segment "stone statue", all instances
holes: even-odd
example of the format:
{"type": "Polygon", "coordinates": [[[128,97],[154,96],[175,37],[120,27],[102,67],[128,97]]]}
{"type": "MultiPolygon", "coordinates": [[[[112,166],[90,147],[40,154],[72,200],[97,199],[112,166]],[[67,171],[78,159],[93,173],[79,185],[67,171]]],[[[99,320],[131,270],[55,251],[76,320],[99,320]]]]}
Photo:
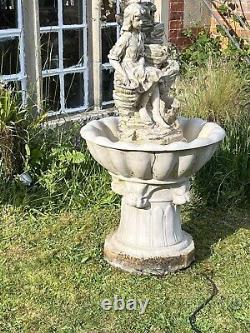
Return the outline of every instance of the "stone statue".
{"type": "Polygon", "coordinates": [[[179,108],[179,103],[176,99],[169,95],[171,86],[172,86],[179,72],[179,64],[174,60],[170,60],[167,46],[164,45],[164,26],[160,23],[155,23],[154,16],[156,9],[151,2],[143,3],[139,0],[128,0],[128,5],[125,9],[123,15],[121,32],[121,36],[110,52],[109,57],[111,65],[115,68],[114,91],[114,99],[120,118],[120,139],[124,141],[142,142],[151,141],[162,144],[166,144],[183,139],[183,135],[177,119],[176,114],[179,108]]]}

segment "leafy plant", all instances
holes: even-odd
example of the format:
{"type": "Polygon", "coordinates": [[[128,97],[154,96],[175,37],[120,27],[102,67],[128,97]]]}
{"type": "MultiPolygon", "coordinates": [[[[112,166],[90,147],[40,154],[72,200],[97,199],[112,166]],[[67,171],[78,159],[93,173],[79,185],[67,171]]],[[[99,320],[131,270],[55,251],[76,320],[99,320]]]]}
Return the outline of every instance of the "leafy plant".
{"type": "Polygon", "coordinates": [[[32,136],[36,136],[39,132],[42,124],[47,116],[46,112],[42,112],[39,114],[34,114],[32,111],[32,106],[23,105],[21,96],[21,92],[8,84],[0,84],[0,164],[1,166],[0,171],[7,177],[12,177],[15,175],[28,169],[28,161],[30,152],[29,143],[33,140],[32,136]]]}
{"type": "Polygon", "coordinates": [[[38,127],[30,129],[26,146],[26,160],[25,171],[29,173],[33,180],[32,186],[28,188],[24,186],[17,181],[7,182],[2,180],[1,187],[3,191],[0,195],[0,201],[6,201],[15,205],[21,205],[30,209],[39,209],[39,211],[49,210],[54,211],[73,209],[74,208],[79,209],[90,206],[104,206],[117,203],[117,197],[111,190],[110,181],[110,177],[99,164],[94,161],[87,150],[83,139],[80,138],[80,124],[71,124],[53,128],[43,127],[38,127]]]}
{"type": "Polygon", "coordinates": [[[248,42],[241,38],[236,39],[241,47],[239,50],[232,42],[225,33],[221,26],[217,26],[218,35],[214,35],[206,30],[201,30],[198,34],[194,34],[192,30],[187,30],[183,33],[192,40],[192,44],[181,52],[179,56],[179,59],[182,65],[182,73],[191,76],[195,73],[198,67],[205,67],[210,58],[215,60],[233,63],[235,67],[241,68],[242,71],[245,71],[249,69],[249,63],[247,59],[250,59],[250,46],[248,42]]]}
{"type": "Polygon", "coordinates": [[[187,48],[180,54],[180,59],[182,66],[184,72],[190,71],[191,67],[195,67],[207,65],[206,64],[209,58],[219,58],[222,53],[220,40],[220,36],[213,37],[205,30],[200,32],[196,35],[193,34],[192,30],[187,30],[183,33],[192,40],[192,44],[187,48]]]}

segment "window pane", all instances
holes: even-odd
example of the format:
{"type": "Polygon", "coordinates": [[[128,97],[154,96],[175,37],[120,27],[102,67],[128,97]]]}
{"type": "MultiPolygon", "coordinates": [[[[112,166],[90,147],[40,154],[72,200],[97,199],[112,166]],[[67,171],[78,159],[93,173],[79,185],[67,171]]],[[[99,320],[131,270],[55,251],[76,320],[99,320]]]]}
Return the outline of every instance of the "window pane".
{"type": "Polygon", "coordinates": [[[111,1],[109,0],[103,0],[102,7],[102,11],[101,16],[102,14],[102,20],[108,22],[116,22],[116,16],[115,18],[116,10],[116,6],[114,2],[111,6],[111,1]]]}
{"type": "Polygon", "coordinates": [[[84,86],[83,73],[74,73],[72,74],[67,74],[64,76],[65,84],[65,107],[68,108],[74,108],[79,107],[84,105],[84,86]]]}
{"type": "Polygon", "coordinates": [[[108,55],[111,49],[116,42],[117,38],[117,28],[115,27],[110,27],[106,28],[103,28],[102,31],[102,63],[106,63],[109,62],[108,55]]]}
{"type": "Polygon", "coordinates": [[[83,31],[81,30],[67,30],[63,32],[64,38],[64,68],[76,65],[82,65],[84,61],[83,58],[83,31]]]}
{"type": "Polygon", "coordinates": [[[17,12],[16,1],[2,0],[0,0],[0,29],[16,28],[18,27],[17,22],[17,12]]]}
{"type": "Polygon", "coordinates": [[[59,67],[59,63],[58,42],[58,33],[54,32],[49,33],[41,34],[41,49],[42,65],[42,69],[50,69],[57,68],[59,67]]]}
{"type": "Polygon", "coordinates": [[[57,26],[58,24],[58,5],[57,0],[39,0],[39,8],[40,26],[57,26]]]}
{"type": "Polygon", "coordinates": [[[20,71],[19,58],[19,49],[18,51],[19,43],[19,38],[17,37],[8,37],[0,40],[0,73],[3,75],[9,75],[18,73],[20,71]]]}
{"type": "Polygon", "coordinates": [[[7,87],[11,88],[12,90],[16,92],[20,92],[22,90],[21,86],[21,82],[19,81],[9,81],[7,82],[6,83],[7,87]]]}
{"type": "Polygon", "coordinates": [[[45,104],[45,108],[49,111],[58,111],[60,108],[60,86],[59,77],[57,76],[50,76],[52,77],[47,77],[43,79],[43,92],[45,104]]]}
{"type": "Polygon", "coordinates": [[[82,6],[83,0],[64,0],[63,3],[64,3],[63,10],[63,17],[64,25],[78,24],[82,24],[83,22],[83,14],[82,16],[83,10],[82,6]]]}
{"type": "Polygon", "coordinates": [[[102,71],[102,86],[103,92],[102,90],[103,96],[103,102],[105,102],[112,101],[113,99],[114,80],[114,73],[113,69],[107,70],[106,69],[102,71]]]}

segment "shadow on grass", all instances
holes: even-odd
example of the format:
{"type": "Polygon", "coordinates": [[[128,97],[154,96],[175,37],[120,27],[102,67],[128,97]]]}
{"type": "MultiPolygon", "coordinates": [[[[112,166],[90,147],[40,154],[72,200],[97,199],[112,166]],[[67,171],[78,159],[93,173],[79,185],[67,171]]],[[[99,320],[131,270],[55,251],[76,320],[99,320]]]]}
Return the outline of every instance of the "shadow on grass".
{"type": "Polygon", "coordinates": [[[195,262],[199,263],[203,261],[211,256],[213,252],[213,248],[218,242],[223,240],[235,233],[242,228],[249,229],[250,225],[249,212],[249,207],[246,207],[239,212],[235,210],[231,211],[206,210],[202,209],[201,211],[194,211],[193,209],[184,213],[183,224],[183,229],[192,235],[195,243],[195,248],[196,258],[195,262]]]}

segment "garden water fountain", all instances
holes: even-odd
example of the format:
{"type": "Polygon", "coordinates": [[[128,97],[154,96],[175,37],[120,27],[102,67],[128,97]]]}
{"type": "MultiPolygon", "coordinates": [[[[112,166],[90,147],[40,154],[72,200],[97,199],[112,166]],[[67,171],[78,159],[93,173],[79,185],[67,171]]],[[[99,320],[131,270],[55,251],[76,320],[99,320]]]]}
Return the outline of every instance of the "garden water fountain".
{"type": "Polygon", "coordinates": [[[120,225],[117,230],[106,238],[104,249],[105,259],[112,265],[127,271],[143,274],[163,275],[189,266],[194,259],[194,243],[191,235],[183,231],[181,225],[180,206],[189,201],[190,177],[209,161],[226,134],[219,125],[198,119],[188,119],[177,116],[180,104],[171,94],[171,88],[179,72],[179,65],[177,61],[171,60],[168,47],[164,45],[164,25],[154,21],[155,7],[151,2],[142,3],[138,0],[129,0],[124,11],[121,36],[110,52],[109,59],[115,70],[115,79],[114,98],[119,117],[111,117],[89,122],[81,131],[82,137],[86,140],[88,148],[95,160],[108,170],[112,177],[112,190],[122,196],[120,225]]]}

